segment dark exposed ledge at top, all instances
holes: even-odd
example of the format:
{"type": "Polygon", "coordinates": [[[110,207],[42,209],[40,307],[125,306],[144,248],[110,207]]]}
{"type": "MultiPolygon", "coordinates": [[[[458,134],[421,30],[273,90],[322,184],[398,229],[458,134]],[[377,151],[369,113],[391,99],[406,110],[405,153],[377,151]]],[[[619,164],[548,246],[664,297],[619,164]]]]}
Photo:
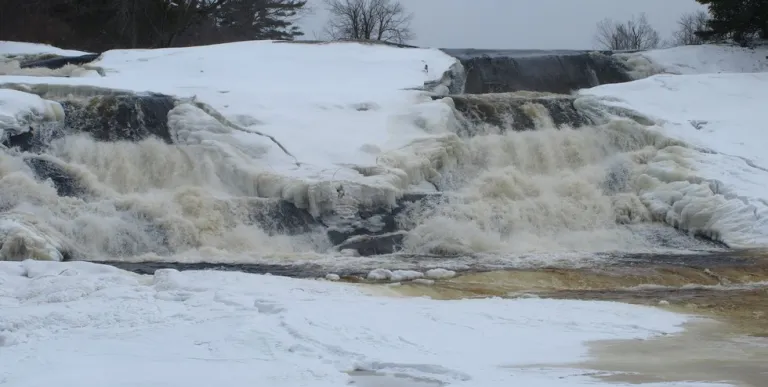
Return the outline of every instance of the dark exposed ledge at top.
{"type": "Polygon", "coordinates": [[[613,56],[612,51],[579,50],[500,50],[478,49],[443,49],[443,52],[456,58],[461,62],[465,70],[465,80],[464,93],[471,94],[500,93],[522,91],[530,91],[568,94],[576,90],[605,84],[627,82],[632,80],[627,67],[623,62],[613,56]]]}

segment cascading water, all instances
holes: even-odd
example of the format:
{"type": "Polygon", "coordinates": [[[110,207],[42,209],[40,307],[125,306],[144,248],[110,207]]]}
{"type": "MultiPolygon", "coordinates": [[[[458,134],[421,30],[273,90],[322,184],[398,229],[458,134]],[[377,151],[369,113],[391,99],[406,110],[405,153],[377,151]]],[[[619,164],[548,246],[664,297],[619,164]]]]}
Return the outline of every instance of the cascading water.
{"type": "Polygon", "coordinates": [[[276,139],[246,131],[205,104],[158,95],[132,96],[90,88],[5,85],[60,101],[67,119],[57,116],[35,131],[34,140],[0,153],[1,259],[44,259],[214,261],[253,262],[263,260],[286,262],[312,259],[346,247],[371,254],[399,251],[405,254],[451,256],[485,254],[510,255],[555,253],[636,252],[713,247],[673,229],[670,225],[692,232],[706,233],[702,218],[671,217],[668,208],[683,198],[669,196],[669,184],[677,184],[705,201],[710,183],[696,180],[686,168],[687,146],[645,129],[651,121],[631,112],[605,108],[593,99],[538,92],[446,96],[431,103],[444,113],[438,122],[414,113],[408,117],[436,135],[415,141],[405,149],[379,155],[377,166],[352,166],[359,174],[387,184],[377,186],[345,181],[299,181],[253,163],[277,144],[288,159],[294,157],[276,139]],[[410,187],[427,185],[438,190],[428,194],[406,191],[410,187]],[[359,235],[370,235],[374,241],[359,242],[359,235]],[[381,237],[379,247],[369,244],[381,237]]]}

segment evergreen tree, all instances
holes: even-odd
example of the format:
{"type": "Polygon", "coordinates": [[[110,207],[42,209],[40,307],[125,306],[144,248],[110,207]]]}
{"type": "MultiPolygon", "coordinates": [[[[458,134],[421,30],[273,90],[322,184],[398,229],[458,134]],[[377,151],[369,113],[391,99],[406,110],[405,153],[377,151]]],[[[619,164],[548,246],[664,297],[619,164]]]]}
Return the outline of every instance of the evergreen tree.
{"type": "Polygon", "coordinates": [[[259,39],[290,40],[303,34],[294,23],[304,10],[307,0],[1,0],[14,7],[0,7],[0,39],[43,42],[58,46],[69,47],[96,52],[120,48],[153,48],[195,45],[259,39]]]}
{"type": "Polygon", "coordinates": [[[255,40],[260,39],[283,40],[292,40],[296,37],[304,35],[297,26],[293,25],[293,21],[306,4],[307,0],[228,0],[215,15],[216,23],[223,37],[228,40],[255,40]]]}
{"type": "Polygon", "coordinates": [[[768,0],[697,0],[697,2],[708,6],[711,17],[706,30],[700,32],[700,36],[707,38],[730,38],[743,44],[756,37],[768,40],[768,0]]]}

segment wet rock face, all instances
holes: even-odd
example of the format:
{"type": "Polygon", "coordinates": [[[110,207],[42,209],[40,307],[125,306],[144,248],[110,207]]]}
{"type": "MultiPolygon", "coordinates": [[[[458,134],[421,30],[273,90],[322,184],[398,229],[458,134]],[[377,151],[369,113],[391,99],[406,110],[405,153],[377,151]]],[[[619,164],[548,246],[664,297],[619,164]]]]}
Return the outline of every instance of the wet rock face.
{"type": "Polygon", "coordinates": [[[64,166],[52,161],[37,155],[30,155],[24,159],[25,163],[33,170],[37,178],[44,180],[50,179],[53,183],[59,196],[66,197],[83,197],[87,195],[89,191],[85,185],[78,179],[67,171],[64,166]]]}
{"type": "Polygon", "coordinates": [[[458,134],[462,136],[469,137],[475,136],[480,124],[486,124],[499,128],[501,133],[511,129],[517,131],[531,130],[552,125],[559,127],[567,126],[574,128],[592,124],[592,120],[574,106],[574,97],[563,95],[536,93],[502,93],[498,94],[451,96],[456,110],[463,116],[463,123],[458,134]]]}
{"type": "Polygon", "coordinates": [[[398,201],[394,208],[383,207],[371,208],[359,208],[355,222],[350,224],[328,224],[327,235],[331,243],[340,250],[349,249],[357,250],[360,255],[388,254],[397,250],[401,244],[404,236],[393,236],[397,233],[407,231],[408,227],[398,222],[398,217],[416,207],[427,209],[433,208],[439,204],[443,198],[441,194],[433,193],[412,193],[403,195],[398,201]],[[379,253],[371,253],[376,250],[379,253]]]}
{"type": "Polygon", "coordinates": [[[101,54],[87,54],[80,56],[74,56],[46,58],[32,60],[24,62],[20,64],[20,68],[40,68],[57,69],[69,65],[83,65],[91,62],[97,59],[101,54]]]}
{"type": "Polygon", "coordinates": [[[443,50],[447,53],[460,59],[466,71],[465,93],[474,94],[513,92],[523,90],[566,94],[579,89],[597,86],[602,84],[628,82],[631,78],[623,64],[608,53],[577,51],[467,50],[443,50]]]}
{"type": "Polygon", "coordinates": [[[294,235],[309,232],[313,229],[321,226],[321,223],[314,218],[307,210],[298,208],[294,204],[283,200],[263,199],[255,199],[251,201],[250,209],[249,220],[256,224],[260,225],[265,231],[271,234],[283,234],[294,235]]]}
{"type": "Polygon", "coordinates": [[[17,148],[22,151],[28,151],[32,150],[35,146],[35,138],[33,129],[25,132],[17,133],[13,132],[5,135],[2,142],[3,145],[9,148],[17,148]]]}
{"type": "Polygon", "coordinates": [[[1,144],[8,148],[14,148],[20,151],[25,152],[38,153],[44,151],[53,139],[64,135],[63,127],[60,122],[46,122],[44,123],[39,123],[34,126],[30,126],[27,130],[19,133],[18,128],[0,128],[2,132],[1,144]]]}
{"type": "Polygon", "coordinates": [[[386,254],[391,254],[397,252],[401,247],[407,232],[401,231],[376,235],[363,235],[350,238],[338,246],[338,250],[355,250],[362,256],[368,256],[386,254]]]}
{"type": "Polygon", "coordinates": [[[62,106],[65,112],[65,126],[70,130],[89,133],[96,139],[102,141],[139,141],[154,136],[162,139],[170,144],[172,140],[168,126],[167,118],[169,111],[175,107],[175,99],[167,95],[150,93],[141,95],[129,94],[108,95],[94,97],[84,102],[76,101],[61,101],[62,106]]]}

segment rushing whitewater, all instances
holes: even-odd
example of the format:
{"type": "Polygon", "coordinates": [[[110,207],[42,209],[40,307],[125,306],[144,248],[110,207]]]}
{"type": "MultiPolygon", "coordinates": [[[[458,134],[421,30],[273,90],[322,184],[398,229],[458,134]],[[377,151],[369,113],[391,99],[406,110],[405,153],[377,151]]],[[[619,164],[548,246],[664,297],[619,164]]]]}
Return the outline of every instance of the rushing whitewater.
{"type": "MultiPolygon", "coordinates": [[[[6,259],[26,256],[60,259],[52,251],[66,251],[80,259],[111,259],[122,257],[193,254],[198,255],[237,254],[278,256],[299,253],[327,253],[331,247],[319,228],[301,235],[268,234],[253,213],[268,207],[260,202],[275,195],[269,191],[279,177],[248,163],[265,151],[264,145],[238,142],[234,132],[192,105],[180,103],[168,114],[176,144],[168,144],[154,137],[139,141],[101,142],[83,133],[72,133],[52,141],[41,158],[65,171],[80,187],[77,197],[61,197],[51,180],[38,180],[27,162],[31,154],[8,151],[0,157],[3,177],[0,183],[8,234],[2,251],[6,259]],[[196,138],[203,127],[208,138],[196,138]],[[10,227],[11,220],[24,227],[10,227]]],[[[630,251],[651,249],[658,242],[626,225],[652,221],[652,215],[640,199],[642,191],[649,188],[648,163],[680,159],[680,144],[653,134],[631,120],[613,120],[605,124],[574,129],[556,129],[544,114],[539,130],[482,135],[463,139],[451,134],[422,147],[444,156],[434,175],[408,176],[415,180],[427,178],[448,195],[443,202],[423,209],[413,208],[398,220],[416,227],[405,239],[405,252],[419,254],[522,253],[564,251],[630,251]],[[445,154],[445,140],[454,150],[445,154]]],[[[322,183],[297,185],[295,196],[288,199],[301,208],[333,198],[331,208],[342,207],[346,199],[328,195],[322,183]]],[[[371,187],[358,193],[383,202],[397,194],[392,189],[371,187]]],[[[347,199],[360,200],[350,187],[347,199]]],[[[390,155],[392,160],[403,160],[402,155],[390,155]]]]}
{"type": "Polygon", "coordinates": [[[511,254],[586,252],[638,252],[712,247],[678,232],[673,228],[719,240],[718,231],[710,226],[718,208],[717,185],[695,176],[687,161],[697,151],[647,128],[653,121],[629,110],[605,106],[595,98],[524,92],[472,97],[431,97],[420,91],[408,91],[411,105],[386,110],[388,102],[357,102],[347,116],[365,126],[362,116],[381,115],[398,142],[389,147],[366,142],[359,146],[360,162],[339,162],[323,169],[306,162],[305,148],[296,146],[297,138],[266,131],[258,116],[230,115],[194,98],[178,97],[171,104],[161,134],[149,125],[143,109],[126,129],[105,125],[118,134],[100,138],[87,121],[72,119],[97,111],[96,122],[117,110],[107,89],[54,83],[23,86],[32,78],[16,77],[5,92],[27,97],[27,114],[8,115],[6,136],[34,127],[39,146],[6,148],[0,155],[0,197],[2,201],[2,259],[169,260],[259,261],[270,260],[290,261],[334,254],[359,235],[388,236],[401,253],[438,255],[511,254]],[[403,198],[414,193],[423,198],[403,204],[403,198]],[[291,173],[276,163],[292,166],[291,173]]]}

